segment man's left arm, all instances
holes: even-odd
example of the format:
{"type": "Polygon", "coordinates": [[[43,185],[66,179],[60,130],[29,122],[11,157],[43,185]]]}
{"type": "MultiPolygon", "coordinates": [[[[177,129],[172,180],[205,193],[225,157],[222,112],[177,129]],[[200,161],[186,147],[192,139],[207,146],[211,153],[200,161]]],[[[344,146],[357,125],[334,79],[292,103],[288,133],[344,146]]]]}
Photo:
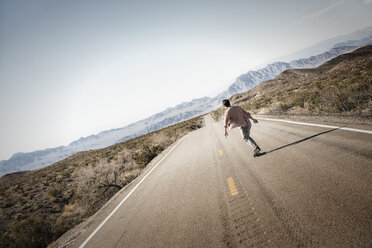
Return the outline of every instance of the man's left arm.
{"type": "Polygon", "coordinates": [[[253,118],[249,112],[247,112],[243,109],[242,109],[244,113],[248,118],[253,120],[254,123],[258,123],[257,119],[253,118]]]}

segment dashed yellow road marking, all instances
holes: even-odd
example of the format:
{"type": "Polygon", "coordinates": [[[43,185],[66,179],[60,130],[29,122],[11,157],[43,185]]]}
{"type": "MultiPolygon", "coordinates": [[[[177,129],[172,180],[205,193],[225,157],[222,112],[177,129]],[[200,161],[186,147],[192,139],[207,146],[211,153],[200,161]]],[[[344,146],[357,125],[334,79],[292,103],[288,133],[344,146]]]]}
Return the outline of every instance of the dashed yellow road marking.
{"type": "Polygon", "coordinates": [[[223,153],[222,149],[220,149],[219,148],[218,153],[220,156],[224,154],[223,153]]]}
{"type": "Polygon", "coordinates": [[[233,196],[238,194],[238,190],[237,189],[234,181],[232,177],[229,177],[227,180],[227,181],[230,191],[231,196],[233,196]]]}

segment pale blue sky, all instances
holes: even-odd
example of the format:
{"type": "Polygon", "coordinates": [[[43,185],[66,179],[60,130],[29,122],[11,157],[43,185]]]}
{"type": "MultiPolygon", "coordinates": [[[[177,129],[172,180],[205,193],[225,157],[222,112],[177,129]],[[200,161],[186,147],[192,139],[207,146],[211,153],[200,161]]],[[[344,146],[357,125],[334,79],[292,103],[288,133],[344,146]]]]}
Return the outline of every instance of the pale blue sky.
{"type": "Polygon", "coordinates": [[[108,129],[122,127],[185,101],[204,96],[213,96],[235,80],[237,76],[267,61],[296,51],[337,35],[344,34],[372,25],[372,0],[341,0],[245,1],[111,1],[47,0],[43,1],[27,0],[0,0],[0,159],[8,159],[14,152],[27,152],[67,144],[83,136],[87,136],[108,129]]]}

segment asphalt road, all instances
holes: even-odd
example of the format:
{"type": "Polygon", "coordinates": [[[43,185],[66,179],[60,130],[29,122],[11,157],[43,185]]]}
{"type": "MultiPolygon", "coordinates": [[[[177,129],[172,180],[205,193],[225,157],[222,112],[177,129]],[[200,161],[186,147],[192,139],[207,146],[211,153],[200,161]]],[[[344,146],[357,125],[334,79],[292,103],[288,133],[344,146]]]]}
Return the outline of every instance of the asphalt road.
{"type": "Polygon", "coordinates": [[[75,240],[69,247],[79,247],[86,241],[85,247],[230,247],[372,247],[372,134],[368,134],[335,129],[299,125],[263,120],[256,124],[252,124],[251,135],[266,154],[256,158],[251,157],[252,149],[242,139],[238,129],[230,130],[228,138],[224,138],[222,124],[214,122],[209,115],[205,117],[205,127],[189,134],[165,157],[160,157],[147,168],[144,174],[118,195],[75,240]],[[88,239],[91,234],[126,196],[125,201],[109,219],[88,239]],[[151,169],[154,169],[140,184],[136,186],[151,169]]]}

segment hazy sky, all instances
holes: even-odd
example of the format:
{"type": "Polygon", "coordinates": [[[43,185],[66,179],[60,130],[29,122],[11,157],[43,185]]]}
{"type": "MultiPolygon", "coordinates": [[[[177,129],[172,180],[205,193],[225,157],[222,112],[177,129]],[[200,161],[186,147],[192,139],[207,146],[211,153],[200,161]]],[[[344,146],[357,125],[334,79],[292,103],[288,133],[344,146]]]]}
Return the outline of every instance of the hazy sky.
{"type": "Polygon", "coordinates": [[[372,25],[372,0],[353,0],[233,1],[174,0],[168,1],[111,1],[47,0],[43,1],[29,0],[0,0],[0,159],[8,159],[14,152],[28,152],[67,144],[83,136],[87,136],[108,129],[122,127],[185,101],[205,96],[213,96],[233,82],[237,76],[271,59],[291,53],[337,35],[344,34],[372,25]]]}

